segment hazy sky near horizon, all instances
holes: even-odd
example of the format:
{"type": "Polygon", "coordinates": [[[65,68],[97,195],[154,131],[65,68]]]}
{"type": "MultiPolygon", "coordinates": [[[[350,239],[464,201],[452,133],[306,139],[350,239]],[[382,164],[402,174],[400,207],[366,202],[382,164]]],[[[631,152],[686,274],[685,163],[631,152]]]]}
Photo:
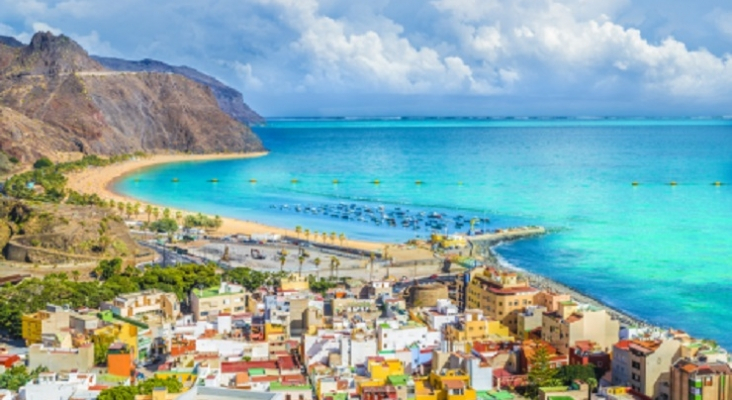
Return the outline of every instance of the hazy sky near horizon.
{"type": "Polygon", "coordinates": [[[732,3],[719,0],[505,0],[375,0],[359,2],[351,0],[179,0],[169,1],[117,0],[113,2],[84,0],[0,0],[0,35],[10,35],[27,43],[35,30],[46,30],[71,36],[93,54],[134,59],[152,58],[176,65],[188,65],[212,75],[242,91],[248,104],[265,116],[528,115],[732,115],[732,3]]]}

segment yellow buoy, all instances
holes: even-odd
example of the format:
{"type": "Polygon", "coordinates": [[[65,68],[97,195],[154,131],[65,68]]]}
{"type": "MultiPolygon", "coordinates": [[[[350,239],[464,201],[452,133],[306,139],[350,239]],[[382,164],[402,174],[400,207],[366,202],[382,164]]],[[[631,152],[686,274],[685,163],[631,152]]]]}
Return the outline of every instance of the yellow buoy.
{"type": "Polygon", "coordinates": [[[462,183],[464,182],[460,181],[459,180],[458,185],[462,186],[464,184],[462,183]]]}
{"type": "Polygon", "coordinates": [[[299,183],[298,179],[292,179],[291,182],[292,183],[294,184],[299,183]]]}
{"type": "Polygon", "coordinates": [[[677,182],[675,181],[671,181],[670,184],[670,186],[677,186],[677,182]]]}
{"type": "Polygon", "coordinates": [[[637,186],[640,184],[638,182],[634,181],[633,183],[632,181],[632,186],[637,186]]]}
{"type": "Polygon", "coordinates": [[[722,186],[722,183],[720,181],[716,181],[715,183],[714,181],[714,186],[722,186]]]}
{"type": "Polygon", "coordinates": [[[415,181],[416,186],[417,185],[421,185],[423,182],[420,180],[416,180],[418,181],[415,181]]]}
{"type": "Polygon", "coordinates": [[[339,180],[335,179],[331,182],[334,184],[338,184],[339,182],[339,180]]]}
{"type": "Polygon", "coordinates": [[[380,180],[377,179],[377,180],[372,181],[373,184],[378,185],[380,184],[380,180]]]}
{"type": "Polygon", "coordinates": [[[172,182],[175,182],[173,183],[178,182],[179,182],[179,179],[177,178],[172,178],[172,182]]]}
{"type": "Polygon", "coordinates": [[[255,179],[250,179],[249,182],[252,183],[257,183],[257,180],[255,179]]]}
{"type": "Polygon", "coordinates": [[[210,179],[209,182],[214,183],[216,183],[220,181],[216,178],[212,178],[214,179],[210,179]]]}

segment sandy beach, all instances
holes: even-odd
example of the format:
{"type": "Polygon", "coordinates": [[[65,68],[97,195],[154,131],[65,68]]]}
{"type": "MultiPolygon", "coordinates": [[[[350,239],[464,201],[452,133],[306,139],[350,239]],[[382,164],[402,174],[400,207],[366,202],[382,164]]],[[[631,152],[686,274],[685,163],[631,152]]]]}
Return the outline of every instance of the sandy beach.
{"type": "MultiPolygon", "coordinates": [[[[259,152],[255,153],[217,154],[198,155],[180,154],[159,154],[131,160],[103,167],[90,167],[82,171],[67,175],[68,180],[67,187],[80,193],[95,194],[106,200],[112,199],[117,202],[138,202],[144,206],[149,203],[125,196],[113,191],[112,186],[114,181],[126,175],[138,170],[162,164],[180,162],[222,160],[260,157],[267,156],[268,152],[259,152]]],[[[292,236],[296,236],[294,229],[286,229],[269,226],[256,222],[222,217],[223,224],[216,233],[222,235],[264,233],[272,233],[292,236]]],[[[343,245],[366,251],[381,251],[387,243],[370,242],[351,240],[346,240],[343,245]]],[[[184,215],[196,213],[196,210],[178,210],[168,207],[173,211],[181,211],[184,215]]],[[[167,206],[158,204],[150,204],[162,209],[167,206]]]]}

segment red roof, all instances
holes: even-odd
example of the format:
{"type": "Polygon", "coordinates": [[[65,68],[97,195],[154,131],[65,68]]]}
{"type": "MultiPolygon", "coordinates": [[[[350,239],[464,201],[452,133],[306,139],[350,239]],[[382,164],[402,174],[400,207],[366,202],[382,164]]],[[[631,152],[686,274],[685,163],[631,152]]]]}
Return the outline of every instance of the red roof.
{"type": "Polygon", "coordinates": [[[105,385],[92,385],[94,386],[89,386],[88,390],[91,391],[101,391],[109,388],[105,385]]]}
{"type": "Polygon", "coordinates": [[[295,369],[296,365],[294,360],[292,356],[282,356],[278,357],[278,362],[280,369],[295,369]]]}
{"type": "Polygon", "coordinates": [[[443,383],[445,387],[446,388],[452,390],[464,389],[465,387],[465,382],[461,380],[457,379],[443,379],[443,383]]]}
{"type": "Polygon", "coordinates": [[[250,377],[251,381],[254,382],[270,382],[277,381],[279,380],[279,376],[275,375],[265,375],[261,376],[258,376],[250,377]]]}
{"type": "Polygon", "coordinates": [[[246,372],[250,369],[256,368],[269,369],[277,369],[277,365],[275,361],[237,361],[233,362],[221,362],[221,369],[222,373],[231,373],[246,372]]]}
{"type": "Polygon", "coordinates": [[[613,346],[616,347],[622,350],[629,350],[629,347],[632,342],[633,341],[627,340],[622,340],[617,343],[613,346]]]}
{"type": "Polygon", "coordinates": [[[306,380],[304,376],[302,375],[283,375],[282,377],[282,381],[283,383],[292,384],[305,384],[306,380]]]}

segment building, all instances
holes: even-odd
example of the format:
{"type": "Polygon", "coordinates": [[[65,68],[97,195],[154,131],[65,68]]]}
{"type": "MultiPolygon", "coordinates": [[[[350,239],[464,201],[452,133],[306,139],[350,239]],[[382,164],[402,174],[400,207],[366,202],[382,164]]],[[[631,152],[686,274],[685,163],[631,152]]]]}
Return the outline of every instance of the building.
{"type": "Polygon", "coordinates": [[[404,323],[400,323],[396,321],[381,322],[377,328],[377,333],[378,347],[379,351],[401,350],[416,345],[420,348],[425,348],[439,345],[442,339],[441,332],[429,330],[426,325],[410,321],[404,323]]]}
{"type": "Polygon", "coordinates": [[[538,306],[546,308],[546,312],[554,312],[559,310],[560,303],[567,302],[571,301],[571,296],[568,294],[563,294],[555,292],[548,290],[544,290],[537,293],[534,297],[534,304],[538,306]]]}
{"type": "Polygon", "coordinates": [[[25,340],[27,345],[42,342],[42,338],[44,334],[56,334],[69,329],[70,319],[71,312],[68,307],[57,306],[52,304],[47,304],[46,309],[34,313],[22,315],[22,336],[25,340]]]}
{"type": "Polygon", "coordinates": [[[538,331],[540,336],[540,333],[543,322],[543,314],[547,311],[546,307],[534,305],[528,307],[521,312],[517,314],[517,323],[516,334],[518,338],[522,340],[527,339],[532,332],[538,331]]]}
{"type": "Polygon", "coordinates": [[[222,282],[219,287],[204,289],[193,289],[190,296],[192,314],[195,321],[205,320],[210,316],[215,316],[221,313],[239,313],[248,311],[249,303],[249,295],[245,290],[243,286],[231,283],[222,282]]]}
{"type": "Polygon", "coordinates": [[[599,373],[597,374],[600,376],[604,375],[611,368],[611,357],[610,353],[605,351],[597,343],[590,341],[576,341],[574,347],[571,348],[569,354],[569,365],[593,365],[599,373]]]}
{"type": "Polygon", "coordinates": [[[732,370],[728,364],[724,362],[715,362],[695,361],[683,359],[678,361],[672,366],[671,373],[671,400],[728,400],[732,399],[732,370]]]}
{"type": "Polygon", "coordinates": [[[141,319],[147,314],[159,315],[166,320],[172,320],[177,318],[180,314],[180,305],[176,295],[177,294],[164,292],[156,289],[138,292],[125,294],[117,296],[111,303],[111,308],[114,314],[124,317],[129,318],[141,319]]]}
{"type": "Polygon", "coordinates": [[[61,400],[72,399],[96,399],[101,391],[104,387],[97,386],[96,374],[76,373],[65,374],[62,376],[54,372],[40,373],[37,379],[27,384],[19,389],[19,398],[26,400],[40,400],[57,399],[61,400]]]}
{"type": "Polygon", "coordinates": [[[92,344],[87,344],[78,348],[52,348],[46,347],[40,344],[34,344],[28,347],[28,369],[33,370],[39,367],[46,367],[50,371],[56,372],[67,371],[78,371],[82,372],[91,371],[94,366],[94,349],[92,344]]]}
{"type": "Polygon", "coordinates": [[[627,386],[644,395],[653,398],[669,398],[670,372],[672,364],[679,358],[681,343],[672,339],[658,340],[644,341],[639,340],[625,341],[620,342],[613,347],[612,382],[613,386],[627,386]]]}
{"type": "Polygon", "coordinates": [[[466,287],[464,282],[458,279],[458,291],[465,291],[465,306],[459,305],[461,309],[481,309],[489,319],[499,321],[513,332],[517,332],[517,314],[522,311],[528,306],[533,305],[535,295],[540,291],[530,286],[527,280],[520,278],[517,273],[502,271],[492,267],[478,268],[470,272],[470,279],[466,287]]]}
{"type": "Polygon", "coordinates": [[[445,326],[445,340],[452,342],[472,343],[479,340],[508,338],[510,335],[508,328],[496,320],[490,320],[484,316],[483,310],[478,309],[471,309],[466,311],[456,324],[445,326]]]}
{"type": "Polygon", "coordinates": [[[543,313],[542,338],[556,348],[559,353],[568,354],[570,348],[578,341],[593,340],[603,351],[608,351],[619,339],[619,321],[612,319],[606,310],[587,305],[579,305],[574,302],[560,302],[558,311],[543,313]]]}

